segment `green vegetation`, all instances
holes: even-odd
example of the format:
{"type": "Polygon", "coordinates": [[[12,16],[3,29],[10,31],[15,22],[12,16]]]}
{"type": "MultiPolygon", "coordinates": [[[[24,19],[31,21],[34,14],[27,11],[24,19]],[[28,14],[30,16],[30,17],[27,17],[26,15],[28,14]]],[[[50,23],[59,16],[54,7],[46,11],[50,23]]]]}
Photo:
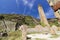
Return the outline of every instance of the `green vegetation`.
{"type": "Polygon", "coordinates": [[[13,40],[21,40],[22,33],[20,32],[22,31],[16,30],[18,31],[10,32],[8,38],[8,39],[13,40]]]}
{"type": "Polygon", "coordinates": [[[49,22],[50,26],[55,25],[58,27],[60,27],[60,24],[58,24],[58,20],[54,20],[53,22],[49,22]]]}
{"type": "Polygon", "coordinates": [[[0,40],[8,40],[8,38],[6,37],[1,37],[0,40]]]}
{"type": "Polygon", "coordinates": [[[36,38],[36,40],[45,40],[47,39],[42,39],[36,38]]]}
{"type": "Polygon", "coordinates": [[[59,35],[55,34],[57,35],[53,35],[49,38],[58,38],[60,35],[59,35]]]}
{"type": "MultiPolygon", "coordinates": [[[[38,24],[42,25],[43,27],[47,26],[42,22],[38,21],[40,19],[36,19],[30,16],[19,15],[13,14],[3,14],[5,15],[0,15],[0,16],[4,16],[4,18],[5,16],[4,21],[8,23],[5,24],[10,28],[12,28],[16,27],[12,25],[16,25],[17,22],[20,26],[21,25],[24,24],[29,26],[29,28],[33,28],[38,24]],[[39,23],[37,23],[32,19],[34,19],[39,23]]],[[[8,37],[0,37],[0,40],[21,40],[21,31],[17,30],[18,31],[11,31],[11,29],[10,30],[8,33],[8,37]]],[[[0,32],[3,31],[4,32],[5,28],[4,30],[4,26],[1,19],[0,22],[0,32]]],[[[60,25],[59,25],[57,20],[54,20],[54,22],[51,22],[50,25],[52,26],[53,25],[60,26],[60,25]]],[[[59,35],[54,35],[50,38],[55,38],[59,37],[59,35]]],[[[30,34],[36,34],[36,32],[31,32],[33,33],[27,33],[30,34]]],[[[36,38],[36,40],[46,40],[44,39],[40,39],[36,38]]],[[[38,34],[42,33],[44,32],[38,32],[38,34]]]]}
{"type": "MultiPolygon", "coordinates": [[[[10,14],[4,14],[4,15],[0,15],[0,16],[4,16],[4,20],[6,22],[7,27],[9,27],[10,28],[10,31],[8,32],[8,36],[7,37],[1,37],[0,40],[21,40],[21,31],[18,30],[17,31],[11,31],[12,29],[11,28],[14,28],[14,26],[13,25],[16,25],[17,22],[19,23],[19,26],[21,24],[22,25],[22,24],[25,24],[29,26],[29,28],[32,28],[35,27],[35,26],[37,23],[36,24],[32,17],[31,16],[15,15],[15,14],[14,15],[12,14],[11,16],[10,14]]],[[[0,20],[0,32],[2,32],[2,31],[5,32],[4,25],[3,23],[1,23],[2,22],[2,20],[0,20]]],[[[36,20],[36,19],[35,19],[36,20]]],[[[8,30],[7,31],[8,31],[8,30]]]]}
{"type": "Polygon", "coordinates": [[[40,26],[41,24],[44,28],[46,25],[42,22],[40,22],[40,26]]]}
{"type": "Polygon", "coordinates": [[[32,33],[27,33],[30,34],[41,34],[43,32],[30,32],[32,33]]]}
{"type": "Polygon", "coordinates": [[[17,23],[17,21],[19,25],[25,24],[28,25],[28,26],[33,28],[33,26],[34,28],[36,24],[37,26],[37,23],[32,19],[35,19],[38,23],[37,19],[34,18],[30,16],[19,15],[15,14],[3,14],[5,15],[1,14],[0,15],[0,16],[4,16],[5,17],[4,20],[12,21],[17,23]]]}
{"type": "Polygon", "coordinates": [[[21,33],[22,35],[21,31],[18,30],[13,32],[7,33],[10,34],[6,37],[1,37],[0,40],[21,40],[21,35],[22,37],[21,33]]]}
{"type": "Polygon", "coordinates": [[[33,19],[31,18],[33,17],[27,16],[25,18],[25,24],[26,24],[31,27],[34,28],[36,24],[35,23],[33,19]]]}

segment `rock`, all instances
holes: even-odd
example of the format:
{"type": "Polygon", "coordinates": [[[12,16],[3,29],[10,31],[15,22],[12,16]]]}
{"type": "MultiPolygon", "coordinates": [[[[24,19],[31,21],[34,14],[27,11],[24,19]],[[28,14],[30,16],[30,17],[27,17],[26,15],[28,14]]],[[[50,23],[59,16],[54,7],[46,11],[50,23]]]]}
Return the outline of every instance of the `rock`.
{"type": "Polygon", "coordinates": [[[56,34],[58,29],[54,24],[51,28],[50,33],[52,34],[56,34]]]}
{"type": "Polygon", "coordinates": [[[52,24],[52,29],[54,29],[55,31],[59,31],[58,30],[57,26],[53,25],[52,24]]]}
{"type": "Polygon", "coordinates": [[[27,26],[26,25],[22,25],[21,24],[20,29],[22,32],[22,40],[27,40],[27,26]]]}
{"type": "Polygon", "coordinates": [[[54,35],[57,33],[55,32],[54,29],[51,28],[50,31],[51,34],[54,35]]]}
{"type": "Polygon", "coordinates": [[[23,28],[27,29],[28,27],[27,25],[21,25],[21,26],[19,26],[18,30],[23,30],[23,28]],[[25,27],[26,27],[26,28],[25,27]]]}
{"type": "Polygon", "coordinates": [[[39,25],[37,25],[36,24],[35,29],[40,32],[41,31],[43,31],[43,26],[39,25]]]}
{"type": "Polygon", "coordinates": [[[11,32],[15,31],[15,24],[17,23],[10,21],[6,21],[5,19],[5,23],[7,27],[6,31],[7,29],[7,32],[13,31],[11,32]]]}
{"type": "Polygon", "coordinates": [[[7,37],[9,35],[7,33],[3,33],[2,36],[3,37],[7,37]]]}
{"type": "Polygon", "coordinates": [[[28,28],[27,31],[28,33],[35,32],[39,32],[34,28],[28,28]]]}
{"type": "Polygon", "coordinates": [[[41,5],[39,5],[38,8],[40,19],[40,21],[44,23],[45,25],[50,26],[48,22],[45,14],[43,9],[41,5]]]}
{"type": "Polygon", "coordinates": [[[2,37],[3,32],[0,32],[0,37],[2,37]]]}
{"type": "Polygon", "coordinates": [[[53,10],[56,11],[60,8],[60,1],[56,2],[55,0],[55,4],[53,6],[53,10]]]}
{"type": "Polygon", "coordinates": [[[26,31],[30,32],[28,33],[33,32],[48,32],[49,30],[49,28],[47,27],[48,26],[44,27],[40,25],[36,25],[35,28],[30,28],[26,31]]]}
{"type": "Polygon", "coordinates": [[[31,40],[37,40],[35,38],[31,38],[31,40]]]}
{"type": "Polygon", "coordinates": [[[60,27],[58,27],[58,31],[60,31],[60,27]]]}
{"type": "Polygon", "coordinates": [[[43,30],[43,31],[48,32],[49,32],[49,29],[46,25],[43,30]]]}
{"type": "Polygon", "coordinates": [[[43,27],[40,25],[36,25],[35,28],[29,28],[27,29],[28,33],[35,32],[42,32],[43,31],[43,27]]]}

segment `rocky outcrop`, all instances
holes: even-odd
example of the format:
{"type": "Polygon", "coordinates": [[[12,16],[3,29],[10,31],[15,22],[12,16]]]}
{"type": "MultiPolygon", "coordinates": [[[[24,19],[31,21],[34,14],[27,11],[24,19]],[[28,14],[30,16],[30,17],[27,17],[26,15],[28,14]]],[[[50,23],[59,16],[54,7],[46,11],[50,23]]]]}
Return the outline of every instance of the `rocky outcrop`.
{"type": "Polygon", "coordinates": [[[27,29],[28,33],[35,32],[42,32],[43,28],[41,25],[36,25],[35,28],[29,28],[27,29]]]}
{"type": "Polygon", "coordinates": [[[57,26],[53,25],[51,28],[50,33],[52,34],[56,34],[58,30],[57,26]]]}
{"type": "Polygon", "coordinates": [[[42,6],[39,5],[38,8],[40,18],[41,22],[43,22],[45,25],[49,27],[50,26],[44,13],[42,6]]]}
{"type": "Polygon", "coordinates": [[[20,29],[22,32],[22,40],[27,40],[27,26],[25,25],[21,25],[20,29]]]}
{"type": "Polygon", "coordinates": [[[57,2],[57,3],[53,5],[54,12],[55,11],[57,11],[60,7],[60,1],[57,2]]]}

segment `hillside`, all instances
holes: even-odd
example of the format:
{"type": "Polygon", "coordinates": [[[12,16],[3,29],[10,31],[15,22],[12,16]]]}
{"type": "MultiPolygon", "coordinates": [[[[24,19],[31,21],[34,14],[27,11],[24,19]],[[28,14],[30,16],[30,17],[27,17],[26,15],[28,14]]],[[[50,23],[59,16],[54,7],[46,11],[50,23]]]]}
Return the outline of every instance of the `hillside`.
{"type": "MultiPolygon", "coordinates": [[[[43,26],[45,26],[45,24],[40,22],[40,20],[32,17],[30,16],[21,15],[15,14],[0,14],[0,35],[1,39],[0,37],[0,40],[21,40],[21,31],[19,30],[15,31],[15,28],[24,24],[28,26],[29,28],[34,28],[36,25],[41,24],[43,26]],[[7,32],[5,30],[7,30],[8,36],[6,37],[1,37],[1,33],[2,32],[3,33],[7,32]],[[7,28],[8,29],[6,29],[6,28],[7,28]]],[[[58,20],[56,19],[48,19],[49,24],[52,26],[53,25],[57,25],[59,28],[60,26],[58,23],[58,20]]],[[[32,29],[30,29],[30,30],[31,30],[32,29]]]]}
{"type": "MultiPolygon", "coordinates": [[[[1,18],[2,15],[4,18],[4,19],[6,26],[11,27],[9,26],[13,27],[17,25],[15,24],[21,25],[25,24],[31,27],[33,27],[38,24],[39,24],[39,20],[34,18],[30,16],[21,15],[15,14],[0,14],[0,18],[1,18]]],[[[4,21],[0,19],[0,25],[1,26],[5,25],[1,22],[4,21]]]]}
{"type": "Polygon", "coordinates": [[[19,30],[15,31],[15,28],[19,26],[24,24],[29,26],[29,28],[34,27],[35,27],[35,25],[39,24],[39,19],[36,19],[30,16],[21,15],[15,14],[0,14],[0,35],[1,39],[0,37],[0,40],[15,40],[16,39],[17,40],[18,39],[19,40],[21,39],[21,32],[19,30]],[[8,37],[2,37],[1,38],[1,33],[5,33],[6,32],[8,33],[8,37]],[[6,29],[7,31],[5,31],[6,29]],[[17,39],[15,38],[17,37],[17,39]],[[18,32],[18,33],[17,34],[17,32],[18,32]],[[16,36],[15,37],[15,35],[16,35],[16,36]]]}
{"type": "MultiPolygon", "coordinates": [[[[18,24],[18,26],[23,25],[23,24],[28,25],[29,27],[34,27],[35,25],[41,24],[43,26],[45,25],[43,23],[40,23],[40,20],[39,19],[37,19],[30,16],[25,16],[25,15],[22,15],[20,14],[19,16],[18,14],[0,14],[0,18],[2,16],[4,17],[4,19],[7,26],[9,27],[10,26],[12,27],[12,26],[16,26],[18,24]]],[[[53,23],[52,25],[55,23],[55,26],[57,24],[58,21],[57,21],[57,19],[50,19],[48,20],[49,21],[49,23],[53,23]],[[54,21],[56,21],[54,22],[54,21]],[[50,21],[49,20],[50,20],[50,21]],[[55,22],[56,22],[56,23],[55,22]]],[[[2,24],[1,22],[4,20],[0,20],[0,25],[2,24]]]]}

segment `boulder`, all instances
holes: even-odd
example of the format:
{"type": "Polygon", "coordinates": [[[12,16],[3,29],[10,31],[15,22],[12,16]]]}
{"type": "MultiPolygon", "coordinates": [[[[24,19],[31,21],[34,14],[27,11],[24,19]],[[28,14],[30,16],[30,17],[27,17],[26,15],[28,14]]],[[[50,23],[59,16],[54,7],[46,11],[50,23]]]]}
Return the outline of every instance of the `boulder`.
{"type": "Polygon", "coordinates": [[[52,29],[55,29],[53,30],[58,31],[58,27],[54,25],[52,25],[52,29]]]}
{"type": "Polygon", "coordinates": [[[36,25],[35,28],[29,28],[27,29],[28,33],[35,32],[42,32],[43,28],[41,25],[36,25]]]}
{"type": "Polygon", "coordinates": [[[22,25],[20,26],[19,26],[18,30],[28,29],[27,28],[29,27],[26,25],[22,25]]]}
{"type": "Polygon", "coordinates": [[[27,26],[26,25],[22,25],[21,24],[20,29],[22,32],[22,40],[27,40],[27,26]]]}
{"type": "Polygon", "coordinates": [[[39,25],[36,25],[35,28],[37,31],[42,31],[43,30],[43,26],[39,25]]]}
{"type": "Polygon", "coordinates": [[[46,32],[49,32],[49,29],[46,25],[43,30],[46,32]]]}
{"type": "Polygon", "coordinates": [[[51,28],[50,33],[52,34],[56,34],[58,30],[58,29],[54,24],[51,28]]]}
{"type": "Polygon", "coordinates": [[[51,28],[50,31],[51,34],[54,35],[56,34],[55,30],[51,28]]]}
{"type": "Polygon", "coordinates": [[[60,1],[59,1],[57,2],[53,5],[53,7],[54,11],[58,10],[60,7],[60,1]]]}

